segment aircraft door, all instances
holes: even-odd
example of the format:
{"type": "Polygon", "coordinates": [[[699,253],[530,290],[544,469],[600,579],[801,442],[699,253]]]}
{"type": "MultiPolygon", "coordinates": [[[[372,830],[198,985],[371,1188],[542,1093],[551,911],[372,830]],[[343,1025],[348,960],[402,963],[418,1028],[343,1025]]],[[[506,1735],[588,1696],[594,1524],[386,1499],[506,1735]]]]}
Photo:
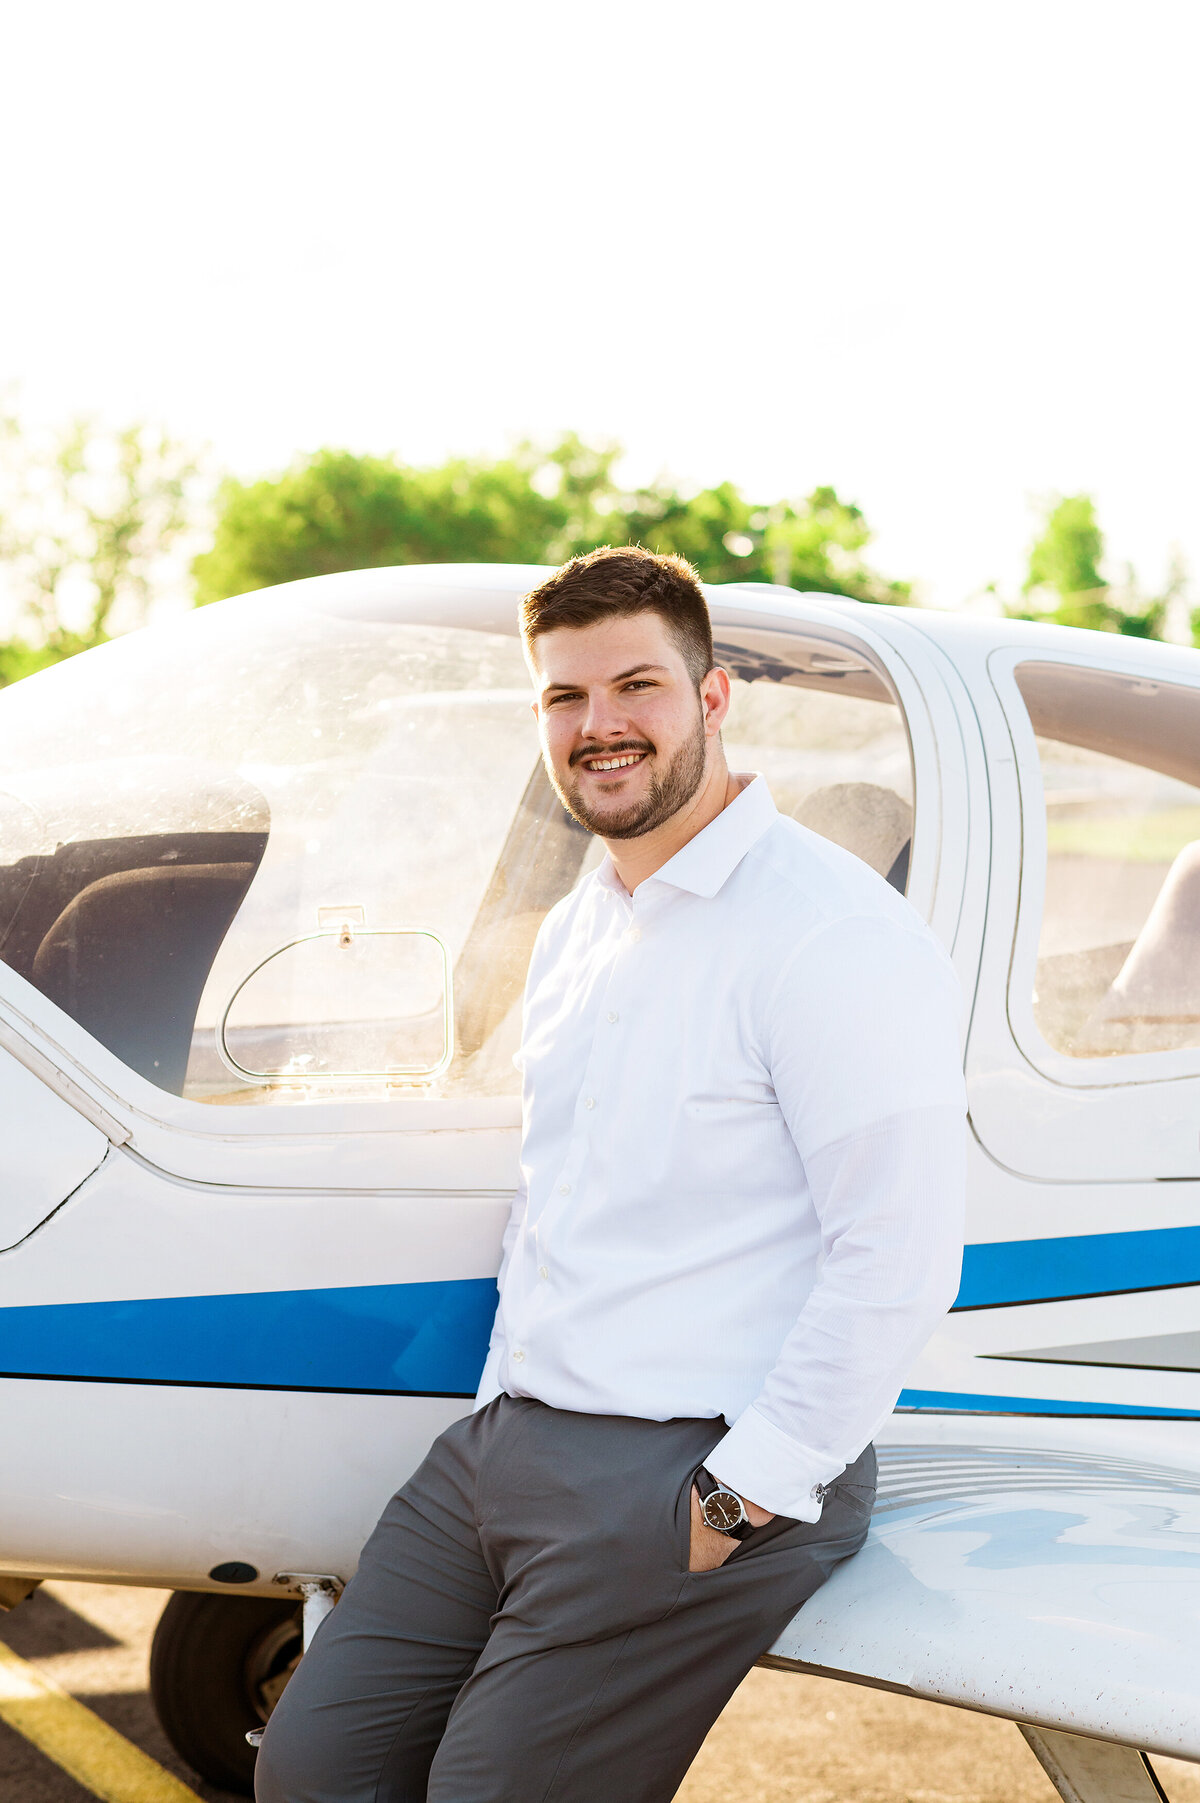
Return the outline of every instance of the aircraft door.
{"type": "Polygon", "coordinates": [[[1010,650],[992,654],[990,674],[1005,711],[1008,743],[998,740],[991,763],[998,813],[1015,800],[1022,855],[996,871],[988,925],[990,964],[971,1041],[972,1117],[983,1146],[1007,1168],[1038,1179],[1105,1182],[1200,1177],[1200,686],[1136,655],[1123,642],[1120,655],[1077,656],[1010,650]]]}
{"type": "Polygon", "coordinates": [[[901,1408],[1049,1418],[1043,1431],[1058,1436],[1066,1419],[1093,1420],[1200,1417],[1200,1320],[1200,1009],[1195,991],[1196,845],[1200,838],[1200,688],[1185,657],[1115,639],[1031,632],[1026,646],[1009,642],[983,662],[963,635],[960,657],[984,747],[993,850],[966,1060],[972,1134],[968,1158],[968,1241],[956,1307],[909,1374],[901,1408]]]}

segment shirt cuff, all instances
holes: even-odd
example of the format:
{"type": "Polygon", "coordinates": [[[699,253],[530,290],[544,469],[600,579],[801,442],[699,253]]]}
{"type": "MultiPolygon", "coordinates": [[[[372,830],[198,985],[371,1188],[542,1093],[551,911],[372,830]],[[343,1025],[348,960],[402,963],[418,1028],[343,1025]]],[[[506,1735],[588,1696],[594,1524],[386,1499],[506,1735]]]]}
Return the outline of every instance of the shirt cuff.
{"type": "Polygon", "coordinates": [[[822,1486],[831,1483],[845,1468],[846,1463],[806,1447],[783,1432],[750,1405],[703,1461],[713,1476],[744,1499],[772,1513],[811,1523],[820,1519],[823,1503],[822,1486]]]}

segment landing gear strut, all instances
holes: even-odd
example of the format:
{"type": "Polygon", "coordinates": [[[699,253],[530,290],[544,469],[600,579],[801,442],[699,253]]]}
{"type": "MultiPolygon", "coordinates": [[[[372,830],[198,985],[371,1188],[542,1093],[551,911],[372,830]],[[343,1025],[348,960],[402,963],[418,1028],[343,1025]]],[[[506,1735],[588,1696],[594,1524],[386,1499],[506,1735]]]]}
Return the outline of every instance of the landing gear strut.
{"type": "Polygon", "coordinates": [[[1145,1754],[1137,1749],[1056,1730],[1037,1728],[1021,1723],[1020,1730],[1065,1803],[1167,1803],[1167,1799],[1145,1754]]]}

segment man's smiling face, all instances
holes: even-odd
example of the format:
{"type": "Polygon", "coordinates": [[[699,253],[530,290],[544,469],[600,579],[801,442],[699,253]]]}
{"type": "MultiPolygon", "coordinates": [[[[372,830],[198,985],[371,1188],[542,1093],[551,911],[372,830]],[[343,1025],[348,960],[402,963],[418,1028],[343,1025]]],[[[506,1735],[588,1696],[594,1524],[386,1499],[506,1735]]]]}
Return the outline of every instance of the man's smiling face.
{"type": "Polygon", "coordinates": [[[661,614],[646,612],[619,616],[578,628],[557,628],[538,635],[531,650],[541,742],[548,773],[566,808],[589,830],[611,840],[633,838],[653,831],[689,803],[705,778],[725,707],[711,705],[706,693],[720,672],[705,678],[700,693],[661,614]]]}

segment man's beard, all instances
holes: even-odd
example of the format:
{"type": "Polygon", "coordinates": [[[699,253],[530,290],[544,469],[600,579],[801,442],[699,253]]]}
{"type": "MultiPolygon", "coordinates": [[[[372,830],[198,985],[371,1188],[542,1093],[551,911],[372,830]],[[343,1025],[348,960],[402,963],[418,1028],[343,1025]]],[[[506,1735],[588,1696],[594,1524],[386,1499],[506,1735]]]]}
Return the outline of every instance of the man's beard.
{"type": "MultiPolygon", "coordinates": [[[[551,782],[564,806],[580,825],[590,832],[607,839],[632,839],[652,832],[681,810],[692,799],[704,781],[707,743],[702,717],[698,716],[695,731],[678,749],[661,778],[652,772],[649,790],[642,800],[623,809],[591,810],[582,799],[577,782],[567,789],[550,769],[551,782]]],[[[616,747],[589,747],[573,755],[572,765],[589,756],[616,756],[625,751],[654,751],[645,741],[628,741],[616,747]]]]}

